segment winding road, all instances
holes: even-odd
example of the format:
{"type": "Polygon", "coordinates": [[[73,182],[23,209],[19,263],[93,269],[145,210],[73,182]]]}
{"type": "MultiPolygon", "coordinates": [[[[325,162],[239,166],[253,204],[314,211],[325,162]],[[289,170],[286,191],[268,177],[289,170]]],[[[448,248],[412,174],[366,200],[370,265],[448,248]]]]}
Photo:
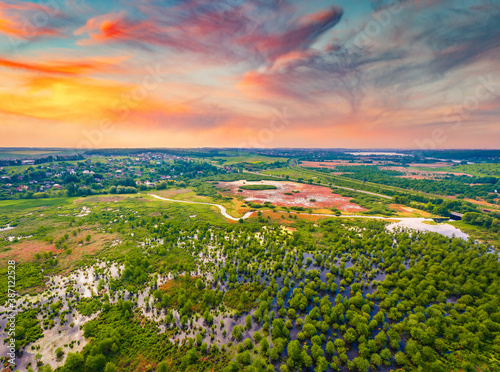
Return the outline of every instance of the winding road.
{"type": "MultiPolygon", "coordinates": [[[[424,222],[434,221],[429,218],[401,217],[363,216],[365,215],[340,215],[342,216],[323,214],[306,213],[300,212],[283,212],[283,213],[326,217],[347,218],[357,218],[372,219],[392,221],[387,227],[390,231],[396,228],[408,228],[423,231],[427,231],[436,232],[449,237],[455,236],[463,239],[467,239],[468,235],[452,225],[444,223],[436,225],[431,225],[424,222]]],[[[152,194],[147,194],[155,198],[166,201],[182,203],[215,206],[219,208],[223,216],[233,221],[237,221],[241,219],[248,219],[255,211],[247,212],[243,217],[237,218],[230,216],[224,206],[218,204],[201,202],[178,200],[160,197],[160,196],[152,194]]]]}
{"type": "MultiPolygon", "coordinates": [[[[149,195],[158,199],[166,201],[183,203],[204,205],[215,206],[219,208],[221,212],[222,215],[227,218],[234,221],[237,221],[241,218],[235,218],[228,214],[226,208],[223,206],[218,204],[201,202],[190,201],[178,200],[166,198],[161,197],[153,194],[149,194],[149,195]]],[[[245,214],[241,219],[246,219],[250,217],[254,212],[255,211],[250,211],[245,214]]]]}

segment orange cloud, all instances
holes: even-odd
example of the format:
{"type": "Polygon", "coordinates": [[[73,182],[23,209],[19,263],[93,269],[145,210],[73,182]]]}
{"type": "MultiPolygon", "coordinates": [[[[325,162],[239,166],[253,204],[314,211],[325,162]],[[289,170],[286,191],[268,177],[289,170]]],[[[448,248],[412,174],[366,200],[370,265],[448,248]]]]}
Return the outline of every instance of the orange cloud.
{"type": "Polygon", "coordinates": [[[122,11],[121,13],[113,13],[101,15],[87,20],[86,25],[74,31],[74,36],[79,36],[85,34],[89,34],[89,39],[81,41],[80,44],[85,44],[102,43],[108,41],[122,41],[131,39],[146,32],[147,22],[140,22],[130,21],[126,19],[125,15],[122,11]]]}
{"type": "Polygon", "coordinates": [[[126,122],[138,117],[151,115],[160,112],[167,114],[175,114],[187,111],[187,107],[181,104],[170,104],[159,102],[152,97],[152,93],[140,86],[136,87],[114,82],[105,82],[91,79],[58,77],[37,77],[28,81],[22,88],[7,92],[0,92],[0,112],[18,116],[71,123],[88,123],[106,119],[113,122],[126,122]]]}
{"type": "Polygon", "coordinates": [[[88,73],[107,71],[110,67],[115,66],[127,58],[125,57],[104,57],[100,58],[86,58],[82,60],[49,61],[40,63],[32,63],[20,62],[3,58],[0,58],[0,65],[7,68],[18,69],[36,72],[45,73],[67,75],[80,75],[88,73]]]}

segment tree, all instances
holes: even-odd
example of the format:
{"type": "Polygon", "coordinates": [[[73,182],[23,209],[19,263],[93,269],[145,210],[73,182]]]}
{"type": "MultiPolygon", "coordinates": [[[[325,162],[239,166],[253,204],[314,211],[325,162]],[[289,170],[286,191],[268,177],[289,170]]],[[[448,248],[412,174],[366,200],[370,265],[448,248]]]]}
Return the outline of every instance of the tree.
{"type": "Polygon", "coordinates": [[[353,361],[356,367],[359,372],[367,372],[370,366],[368,360],[367,360],[364,358],[360,357],[356,357],[353,361]]]}
{"type": "Polygon", "coordinates": [[[84,363],[84,359],[82,354],[78,353],[68,353],[65,364],[65,368],[69,371],[74,372],[72,371],[77,372],[82,371],[84,363]]]}
{"type": "Polygon", "coordinates": [[[380,354],[383,359],[387,361],[390,361],[392,359],[392,355],[389,349],[386,348],[382,350],[380,354]]]}
{"type": "MultiPolygon", "coordinates": [[[[118,369],[114,363],[110,362],[109,361],[106,365],[104,372],[118,372],[118,369]]],[[[160,372],[162,371],[158,368],[157,368],[156,372],[160,372]]],[[[166,368],[165,370],[162,372],[166,372],[166,368]]]]}
{"type": "Polygon", "coordinates": [[[406,363],[406,358],[404,353],[400,351],[401,352],[396,353],[395,358],[396,363],[399,365],[404,366],[406,363]]]}
{"type": "Polygon", "coordinates": [[[246,326],[247,330],[250,330],[252,326],[252,317],[251,315],[247,315],[246,318],[246,326]]]}
{"type": "Polygon", "coordinates": [[[240,296],[240,301],[244,304],[246,304],[247,303],[249,299],[248,297],[248,293],[247,291],[243,291],[240,296]]]}
{"type": "Polygon", "coordinates": [[[314,343],[311,348],[311,355],[314,361],[316,361],[321,357],[323,357],[323,351],[321,347],[318,344],[314,343]]]}
{"type": "Polygon", "coordinates": [[[64,355],[64,352],[62,348],[60,347],[58,347],[55,351],[55,352],[57,359],[61,359],[64,355]]]}
{"type": "Polygon", "coordinates": [[[303,329],[303,333],[309,338],[313,337],[313,336],[317,335],[317,331],[316,327],[312,324],[310,323],[306,323],[308,324],[304,324],[303,329]]]}
{"type": "Polygon", "coordinates": [[[327,370],[328,366],[328,362],[325,357],[320,357],[317,361],[317,366],[316,364],[315,372],[323,372],[327,370]]]}
{"type": "Polygon", "coordinates": [[[242,326],[236,325],[233,329],[232,335],[235,340],[240,341],[241,341],[243,336],[243,332],[244,330],[242,326]]]}
{"type": "Polygon", "coordinates": [[[253,348],[253,344],[251,339],[250,338],[246,338],[244,341],[244,347],[247,349],[251,349],[253,348]]]}
{"type": "Polygon", "coordinates": [[[249,352],[247,351],[245,351],[245,352],[237,354],[235,358],[236,362],[243,365],[250,365],[251,363],[251,356],[249,352]]]}
{"type": "Polygon", "coordinates": [[[269,350],[269,343],[267,339],[266,338],[262,338],[260,342],[261,351],[263,355],[267,355],[269,350]]]}
{"type": "Polygon", "coordinates": [[[381,365],[382,365],[382,359],[380,355],[375,353],[376,354],[372,354],[371,357],[370,361],[373,366],[378,367],[381,365]]]}
{"type": "Polygon", "coordinates": [[[85,363],[85,366],[87,370],[92,371],[97,371],[95,372],[101,371],[104,369],[106,362],[104,355],[100,354],[96,354],[98,355],[92,355],[88,357],[85,363]]]}
{"type": "Polygon", "coordinates": [[[328,355],[333,356],[335,352],[335,348],[333,343],[332,341],[328,341],[328,344],[327,342],[325,350],[328,355]]]}
{"type": "Polygon", "coordinates": [[[198,279],[196,283],[196,285],[197,289],[201,291],[202,290],[205,288],[205,285],[201,279],[198,279]]]}
{"type": "Polygon", "coordinates": [[[349,328],[345,334],[344,337],[346,342],[349,343],[354,343],[356,340],[357,336],[356,332],[353,328],[349,328]]]}
{"type": "Polygon", "coordinates": [[[301,348],[299,342],[296,340],[292,340],[288,345],[287,349],[288,355],[288,359],[287,363],[290,367],[294,368],[299,365],[300,365],[301,359],[301,348]]]}
{"type": "Polygon", "coordinates": [[[199,332],[196,336],[196,341],[197,345],[199,345],[200,346],[203,341],[203,335],[200,333],[199,332]]]}
{"type": "Polygon", "coordinates": [[[272,347],[274,348],[270,349],[269,355],[271,360],[274,361],[276,361],[278,358],[280,354],[277,348],[278,347],[272,347]]]}

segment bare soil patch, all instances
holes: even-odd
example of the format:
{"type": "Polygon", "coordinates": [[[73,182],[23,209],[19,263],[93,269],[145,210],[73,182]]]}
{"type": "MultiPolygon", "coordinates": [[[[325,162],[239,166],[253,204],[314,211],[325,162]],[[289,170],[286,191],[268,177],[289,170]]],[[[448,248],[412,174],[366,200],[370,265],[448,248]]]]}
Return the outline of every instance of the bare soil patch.
{"type": "Polygon", "coordinates": [[[316,209],[335,208],[348,212],[359,212],[366,209],[354,203],[349,202],[351,198],[342,196],[334,193],[329,188],[320,186],[291,182],[269,181],[263,181],[249,182],[241,180],[233,182],[219,182],[218,187],[223,190],[230,190],[223,193],[243,197],[245,201],[249,201],[259,203],[271,202],[273,205],[291,207],[295,206],[297,207],[312,208],[316,209]],[[246,190],[240,189],[240,185],[259,185],[257,184],[271,185],[276,186],[276,189],[268,190],[246,190]]]}

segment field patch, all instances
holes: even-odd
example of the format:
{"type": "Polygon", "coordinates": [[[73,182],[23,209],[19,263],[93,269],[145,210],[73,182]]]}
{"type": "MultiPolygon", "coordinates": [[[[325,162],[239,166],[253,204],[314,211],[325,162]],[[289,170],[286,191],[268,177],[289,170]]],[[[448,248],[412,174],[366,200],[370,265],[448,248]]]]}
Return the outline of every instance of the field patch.
{"type": "Polygon", "coordinates": [[[216,185],[218,187],[231,195],[243,197],[245,201],[261,203],[269,202],[278,206],[312,208],[316,209],[323,208],[336,208],[348,212],[358,212],[366,210],[366,209],[354,203],[350,202],[351,198],[332,193],[332,190],[326,187],[292,182],[268,181],[247,181],[241,180],[233,182],[220,182],[216,185]],[[245,186],[252,186],[251,188],[258,186],[274,186],[274,189],[252,190],[244,189],[245,186]]]}

